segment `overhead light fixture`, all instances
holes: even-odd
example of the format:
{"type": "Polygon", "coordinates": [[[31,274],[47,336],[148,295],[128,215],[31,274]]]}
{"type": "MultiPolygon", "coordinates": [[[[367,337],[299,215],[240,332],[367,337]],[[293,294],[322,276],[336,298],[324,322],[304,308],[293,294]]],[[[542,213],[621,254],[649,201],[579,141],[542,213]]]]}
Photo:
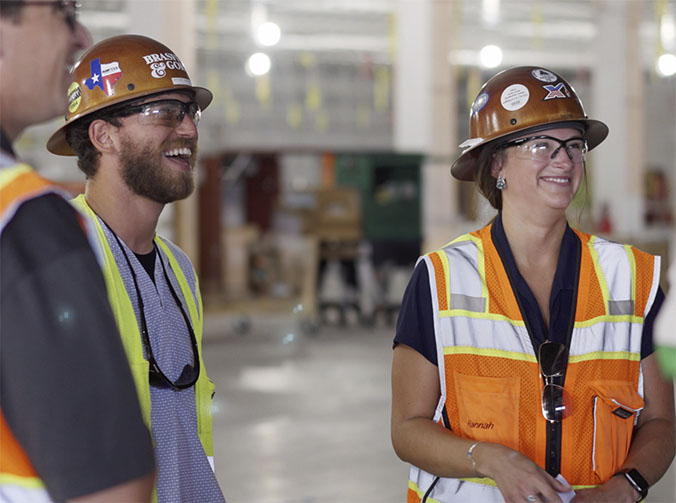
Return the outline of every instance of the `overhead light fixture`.
{"type": "Polygon", "coordinates": [[[500,65],[502,61],[503,57],[502,51],[499,46],[493,45],[487,45],[481,49],[479,56],[481,66],[488,68],[494,68],[500,65]]]}
{"type": "Polygon", "coordinates": [[[248,73],[253,76],[260,76],[264,75],[268,73],[271,67],[271,62],[269,57],[267,54],[260,52],[253,54],[248,58],[246,68],[248,73]]]}
{"type": "Polygon", "coordinates": [[[500,0],[483,0],[481,8],[481,14],[483,22],[488,26],[495,26],[498,24],[500,15],[500,0]]]}
{"type": "Polygon", "coordinates": [[[676,74],[676,55],[668,53],[661,55],[658,59],[656,65],[657,71],[660,75],[665,77],[669,77],[676,74]]]}
{"type": "Polygon", "coordinates": [[[660,40],[663,47],[667,49],[673,46],[673,45],[676,40],[676,24],[673,16],[669,11],[660,17],[660,40]]]}
{"type": "Polygon", "coordinates": [[[272,22],[266,22],[259,25],[256,30],[255,36],[258,43],[264,46],[273,46],[277,44],[280,40],[281,36],[281,29],[276,23],[272,22]]]}

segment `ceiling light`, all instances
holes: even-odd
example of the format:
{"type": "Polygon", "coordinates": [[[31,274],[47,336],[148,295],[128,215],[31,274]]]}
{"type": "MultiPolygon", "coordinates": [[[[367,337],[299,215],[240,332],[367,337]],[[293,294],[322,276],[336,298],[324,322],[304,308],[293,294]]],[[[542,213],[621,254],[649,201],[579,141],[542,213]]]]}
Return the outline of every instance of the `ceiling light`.
{"type": "Polygon", "coordinates": [[[255,76],[261,76],[267,74],[271,66],[271,62],[269,57],[264,53],[259,52],[255,53],[249,57],[246,67],[249,74],[255,76]]]}
{"type": "Polygon", "coordinates": [[[272,46],[276,45],[279,41],[281,37],[281,32],[280,28],[276,23],[272,22],[266,22],[257,27],[256,33],[256,39],[261,45],[266,46],[272,46]]]}
{"type": "Polygon", "coordinates": [[[488,26],[493,26],[497,25],[499,21],[500,9],[500,0],[482,0],[481,14],[483,22],[488,26]]]}
{"type": "Polygon", "coordinates": [[[660,22],[660,40],[663,47],[668,49],[672,47],[676,38],[676,25],[674,21],[674,17],[669,13],[662,15],[660,22]]]}
{"type": "Polygon", "coordinates": [[[665,77],[668,77],[676,74],[676,55],[667,53],[668,54],[663,54],[658,58],[656,66],[659,74],[665,77]]]}
{"type": "Polygon", "coordinates": [[[494,68],[500,65],[502,61],[503,56],[502,51],[499,46],[493,45],[487,45],[481,49],[480,54],[480,63],[483,67],[488,68],[494,68]]]}

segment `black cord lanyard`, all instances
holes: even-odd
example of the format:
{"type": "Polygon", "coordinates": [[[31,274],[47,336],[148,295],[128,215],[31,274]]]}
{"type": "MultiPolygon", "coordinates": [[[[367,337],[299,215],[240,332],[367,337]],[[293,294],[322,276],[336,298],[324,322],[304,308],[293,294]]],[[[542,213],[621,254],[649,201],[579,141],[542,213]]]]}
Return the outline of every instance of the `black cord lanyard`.
{"type": "MultiPolygon", "coordinates": [[[[562,426],[560,421],[552,423],[547,421],[546,430],[546,444],[545,467],[546,471],[555,478],[560,472],[562,433],[562,426]]],[[[566,328],[565,345],[569,349],[574,325],[578,291],[581,256],[581,245],[579,239],[576,242],[575,282],[572,296],[568,324],[566,328]]],[[[539,343],[536,339],[520,297],[518,293],[516,280],[510,272],[510,268],[505,266],[504,268],[507,274],[510,284],[512,290],[516,300],[537,359],[539,343]]],[[[494,243],[496,242],[496,231],[494,222],[491,227],[491,237],[494,243]]],[[[565,368],[563,375],[560,379],[559,385],[563,386],[565,379],[565,368]]]]}
{"type": "Polygon", "coordinates": [[[144,305],[136,275],[128,256],[118,236],[103,219],[100,219],[113,236],[127,263],[135,288],[140,316],[141,336],[149,362],[149,381],[151,385],[161,388],[171,388],[175,390],[185,389],[194,385],[198,378],[200,370],[199,357],[195,333],[185,310],[168,276],[161,254],[153,241],[153,249],[159,258],[165,280],[174,299],[182,315],[189,333],[193,355],[194,367],[188,364],[185,365],[181,374],[175,382],[170,380],[162,371],[154,356],[150,342],[146,319],[144,313],[144,305]]]}

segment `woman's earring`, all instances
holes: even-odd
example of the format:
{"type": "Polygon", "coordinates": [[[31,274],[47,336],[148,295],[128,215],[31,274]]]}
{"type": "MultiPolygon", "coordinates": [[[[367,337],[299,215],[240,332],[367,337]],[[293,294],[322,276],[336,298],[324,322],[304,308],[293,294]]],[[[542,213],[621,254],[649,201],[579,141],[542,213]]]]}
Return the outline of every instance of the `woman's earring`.
{"type": "Polygon", "coordinates": [[[496,187],[498,190],[502,190],[506,188],[507,184],[506,180],[500,175],[499,175],[496,181],[496,187]]]}

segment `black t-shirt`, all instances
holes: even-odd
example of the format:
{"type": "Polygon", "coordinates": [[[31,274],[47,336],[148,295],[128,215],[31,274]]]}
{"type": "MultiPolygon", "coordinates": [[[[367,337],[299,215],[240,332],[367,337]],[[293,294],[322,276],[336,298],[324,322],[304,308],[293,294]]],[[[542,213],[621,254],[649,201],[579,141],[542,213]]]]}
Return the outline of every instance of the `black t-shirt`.
{"type": "MultiPolygon", "coordinates": [[[[509,275],[516,283],[516,294],[525,311],[524,315],[533,331],[534,338],[540,343],[547,339],[564,344],[566,333],[551,327],[567,327],[571,307],[576,271],[576,249],[579,244],[579,238],[571,228],[567,226],[561,245],[561,250],[550,297],[550,329],[547,328],[534,295],[519,272],[502,227],[500,215],[494,221],[492,234],[496,248],[509,275]]],[[[415,268],[404,295],[397,323],[394,345],[401,343],[411,347],[427,358],[434,366],[438,365],[434,332],[433,311],[428,272],[426,262],[420,261],[415,268]]],[[[644,321],[642,337],[641,354],[642,359],[653,353],[653,323],[665,297],[662,289],[658,288],[655,301],[644,321]]]]}
{"type": "Polygon", "coordinates": [[[60,501],[102,490],[150,473],[154,467],[153,448],[148,430],[143,422],[132,376],[109,303],[101,270],[71,205],[61,197],[50,193],[22,204],[2,232],[0,245],[0,406],[9,426],[31,461],[53,499],[60,501]]]}

